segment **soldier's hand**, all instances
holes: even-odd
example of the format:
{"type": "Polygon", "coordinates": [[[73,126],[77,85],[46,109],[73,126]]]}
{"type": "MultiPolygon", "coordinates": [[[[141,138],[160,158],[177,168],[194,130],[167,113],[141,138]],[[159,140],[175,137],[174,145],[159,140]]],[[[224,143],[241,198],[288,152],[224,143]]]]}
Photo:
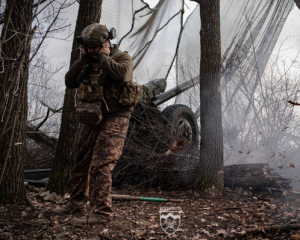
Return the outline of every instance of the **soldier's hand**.
{"type": "Polygon", "coordinates": [[[103,52],[104,53],[108,55],[109,57],[110,53],[110,43],[109,42],[105,42],[102,46],[101,50],[100,50],[99,54],[103,52]]]}
{"type": "Polygon", "coordinates": [[[87,53],[84,47],[80,47],[82,48],[80,49],[83,54],[87,54],[87,53]]]}

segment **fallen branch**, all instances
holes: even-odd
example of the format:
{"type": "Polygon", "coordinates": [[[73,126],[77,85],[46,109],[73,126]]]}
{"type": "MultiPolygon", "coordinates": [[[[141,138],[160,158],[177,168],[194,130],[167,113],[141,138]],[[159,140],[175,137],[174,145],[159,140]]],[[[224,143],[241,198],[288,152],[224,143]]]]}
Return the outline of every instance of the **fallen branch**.
{"type": "MultiPolygon", "coordinates": [[[[54,227],[45,227],[43,228],[37,232],[37,234],[32,237],[36,238],[40,236],[49,231],[54,229],[54,227]]],[[[68,225],[68,223],[64,223],[66,224],[61,224],[60,227],[62,227],[68,225]]]]}
{"type": "Polygon", "coordinates": [[[255,163],[251,164],[229,165],[224,167],[224,180],[225,186],[232,188],[236,187],[240,187],[248,189],[250,188],[258,190],[272,188],[291,189],[291,180],[283,177],[273,171],[275,169],[269,168],[269,164],[261,163],[255,163]]]}
{"type": "Polygon", "coordinates": [[[56,138],[48,136],[48,135],[41,131],[40,130],[36,131],[36,127],[33,125],[28,123],[27,126],[27,131],[26,135],[33,140],[38,144],[46,147],[51,150],[55,150],[57,143],[58,140],[56,138]]]}
{"type": "Polygon", "coordinates": [[[55,150],[57,143],[58,139],[49,136],[42,131],[39,130],[42,125],[46,122],[49,116],[50,112],[50,111],[54,113],[60,112],[63,108],[62,107],[58,109],[54,109],[50,107],[43,102],[41,102],[42,105],[48,108],[47,113],[44,117],[43,115],[44,119],[37,125],[39,126],[35,126],[32,124],[27,123],[27,131],[26,135],[33,140],[38,144],[44,146],[45,146],[51,150],[55,150]]]}
{"type": "Polygon", "coordinates": [[[28,195],[27,191],[25,196],[26,200],[26,201],[33,211],[38,211],[38,208],[35,207],[32,202],[28,195]]]}

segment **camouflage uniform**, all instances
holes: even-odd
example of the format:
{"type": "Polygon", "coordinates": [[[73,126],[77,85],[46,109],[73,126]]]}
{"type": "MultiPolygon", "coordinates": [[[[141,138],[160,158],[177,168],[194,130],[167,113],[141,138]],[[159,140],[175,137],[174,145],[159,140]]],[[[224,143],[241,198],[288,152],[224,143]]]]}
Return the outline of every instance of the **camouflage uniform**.
{"type": "MultiPolygon", "coordinates": [[[[112,202],[110,193],[112,182],[112,172],[118,160],[121,155],[125,140],[133,107],[127,107],[121,104],[118,97],[118,91],[124,83],[131,83],[133,76],[133,65],[131,57],[127,53],[119,51],[117,45],[111,45],[110,50],[110,57],[103,52],[98,54],[98,60],[93,59],[87,54],[83,54],[82,58],[75,62],[65,76],[65,83],[68,88],[78,88],[81,83],[80,74],[86,63],[93,62],[97,62],[101,70],[105,73],[106,79],[103,86],[105,97],[105,104],[102,104],[101,108],[103,119],[98,125],[82,124],[82,128],[75,152],[75,164],[72,173],[73,190],[71,194],[69,206],[64,209],[55,211],[57,213],[66,213],[77,205],[81,211],[89,199],[90,203],[90,213],[103,216],[110,220],[112,219],[112,202]]],[[[86,28],[90,34],[89,42],[97,41],[97,37],[101,35],[103,30],[107,31],[106,28],[99,24],[92,24],[86,28]]],[[[87,31],[83,29],[83,34],[87,31]]]]}
{"type": "Polygon", "coordinates": [[[70,201],[78,206],[86,203],[89,197],[91,212],[103,214],[111,217],[112,212],[111,208],[112,204],[110,193],[112,183],[111,174],[118,160],[121,155],[129,124],[129,119],[122,117],[113,117],[102,120],[100,124],[95,126],[91,125],[84,125],[82,128],[79,140],[76,147],[76,160],[72,175],[73,190],[70,201]]]}

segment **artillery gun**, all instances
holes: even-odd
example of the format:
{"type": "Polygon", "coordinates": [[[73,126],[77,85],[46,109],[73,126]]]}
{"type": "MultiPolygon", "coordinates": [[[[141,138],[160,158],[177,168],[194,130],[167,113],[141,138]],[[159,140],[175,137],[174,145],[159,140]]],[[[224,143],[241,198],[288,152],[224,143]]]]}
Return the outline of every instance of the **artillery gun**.
{"type": "Polygon", "coordinates": [[[141,122],[146,116],[140,112],[145,110],[145,105],[153,109],[148,111],[155,112],[157,118],[159,114],[160,121],[166,127],[169,132],[170,136],[174,136],[178,140],[183,140],[189,143],[198,145],[199,139],[199,130],[196,117],[194,113],[188,106],[181,104],[174,104],[166,107],[162,112],[158,111],[160,105],[186,91],[199,83],[199,78],[194,78],[175,87],[167,91],[165,91],[167,84],[166,79],[162,78],[153,80],[148,83],[143,85],[143,95],[139,101],[138,105],[135,109],[132,115],[133,117],[130,124],[129,132],[128,136],[131,136],[135,130],[137,126],[137,122],[141,122]]]}

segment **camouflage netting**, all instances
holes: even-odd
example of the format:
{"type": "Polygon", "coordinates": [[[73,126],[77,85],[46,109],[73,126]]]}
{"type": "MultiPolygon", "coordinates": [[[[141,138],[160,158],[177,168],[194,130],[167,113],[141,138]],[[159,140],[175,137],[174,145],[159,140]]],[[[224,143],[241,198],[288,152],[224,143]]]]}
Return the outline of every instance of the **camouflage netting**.
{"type": "MultiPolygon", "coordinates": [[[[296,161],[296,154],[300,145],[299,124],[295,117],[295,111],[285,103],[287,99],[294,101],[299,100],[300,91],[296,80],[287,77],[287,73],[281,72],[280,66],[276,69],[276,64],[267,64],[285,22],[295,3],[299,6],[299,0],[263,0],[259,1],[239,0],[220,0],[221,7],[222,75],[221,87],[223,102],[223,119],[225,148],[230,152],[225,157],[229,163],[259,162],[272,160],[275,164],[281,164],[283,160],[296,161]]],[[[194,78],[198,79],[200,72],[200,10],[198,5],[183,25],[183,10],[185,6],[183,0],[160,0],[156,7],[152,9],[142,0],[112,0],[103,2],[100,22],[110,28],[114,26],[117,30],[117,37],[113,42],[120,44],[120,49],[128,52],[133,57],[134,65],[134,79],[142,84],[157,78],[168,78],[168,89],[194,78]]],[[[41,100],[51,107],[56,109],[60,107],[64,91],[62,75],[40,75],[35,73],[36,69],[33,64],[30,80],[34,85],[29,85],[29,119],[35,119],[48,110],[40,104],[41,100]],[[47,86],[47,95],[40,91],[40,85],[47,86]],[[37,108],[37,102],[44,110],[37,108]],[[36,89],[40,94],[34,94],[36,89]],[[45,99],[48,95],[53,98],[45,99]],[[52,82],[48,81],[51,77],[52,82]]],[[[71,48],[70,42],[58,40],[68,37],[70,41],[75,27],[78,7],[78,3],[74,3],[62,14],[61,19],[70,19],[71,24],[70,31],[66,31],[56,34],[54,39],[46,39],[48,46],[42,54],[55,57],[46,62],[58,63],[67,62],[61,72],[67,71],[71,48]]],[[[153,156],[154,152],[152,148],[146,148],[136,164],[141,164],[142,168],[136,168],[126,169],[129,158],[122,164],[122,171],[132,175],[137,170],[148,169],[147,178],[155,177],[151,168],[163,160],[162,151],[158,151],[154,163],[146,154],[153,156]]],[[[177,97],[170,102],[189,106],[196,114],[199,122],[200,113],[199,84],[177,97]]],[[[174,168],[194,169],[198,163],[198,148],[193,156],[188,155],[195,150],[180,153],[175,162],[174,168]],[[185,159],[191,159],[181,162],[185,155],[185,159]],[[181,165],[186,163],[188,167],[181,165]]],[[[136,149],[148,144],[150,140],[149,135],[154,134],[157,129],[162,132],[161,125],[147,130],[142,142],[133,143],[136,149]]],[[[169,144],[172,142],[165,133],[158,137],[165,147],[164,136],[169,144]]],[[[185,176],[193,178],[193,174],[180,173],[185,182],[193,182],[185,176]]],[[[59,133],[59,122],[55,122],[55,129],[50,132],[59,133]]],[[[0,17],[1,21],[4,4],[1,0],[0,17]]],[[[155,176],[162,174],[155,172],[155,176]]],[[[40,120],[32,123],[38,124],[40,120]]],[[[45,59],[41,54],[40,59],[45,59]]]]}
{"type": "Polygon", "coordinates": [[[118,37],[116,42],[120,45],[120,49],[129,52],[133,59],[134,67],[134,79],[140,83],[143,84],[157,78],[166,78],[169,72],[176,53],[183,14],[183,1],[174,0],[160,1],[154,9],[150,9],[148,5],[142,1],[133,1],[129,0],[121,1],[115,0],[104,3],[100,22],[107,25],[108,28],[115,26],[117,30],[118,37]],[[127,28],[130,31],[126,32],[127,28]]]}
{"type": "MultiPolygon", "coordinates": [[[[221,30],[222,58],[223,62],[222,69],[222,87],[226,87],[233,77],[242,70],[244,75],[253,74],[257,74],[261,75],[265,68],[286,19],[294,4],[293,1],[273,1],[265,0],[261,1],[235,0],[221,0],[220,15],[221,13],[221,30]]],[[[182,35],[177,58],[177,70],[178,82],[181,83],[199,75],[200,57],[200,36],[199,34],[201,25],[200,20],[200,11],[199,4],[186,21],[182,35]]],[[[189,102],[190,93],[186,92],[176,99],[177,102],[189,102]]],[[[240,86],[236,86],[235,93],[240,86]]]]}

